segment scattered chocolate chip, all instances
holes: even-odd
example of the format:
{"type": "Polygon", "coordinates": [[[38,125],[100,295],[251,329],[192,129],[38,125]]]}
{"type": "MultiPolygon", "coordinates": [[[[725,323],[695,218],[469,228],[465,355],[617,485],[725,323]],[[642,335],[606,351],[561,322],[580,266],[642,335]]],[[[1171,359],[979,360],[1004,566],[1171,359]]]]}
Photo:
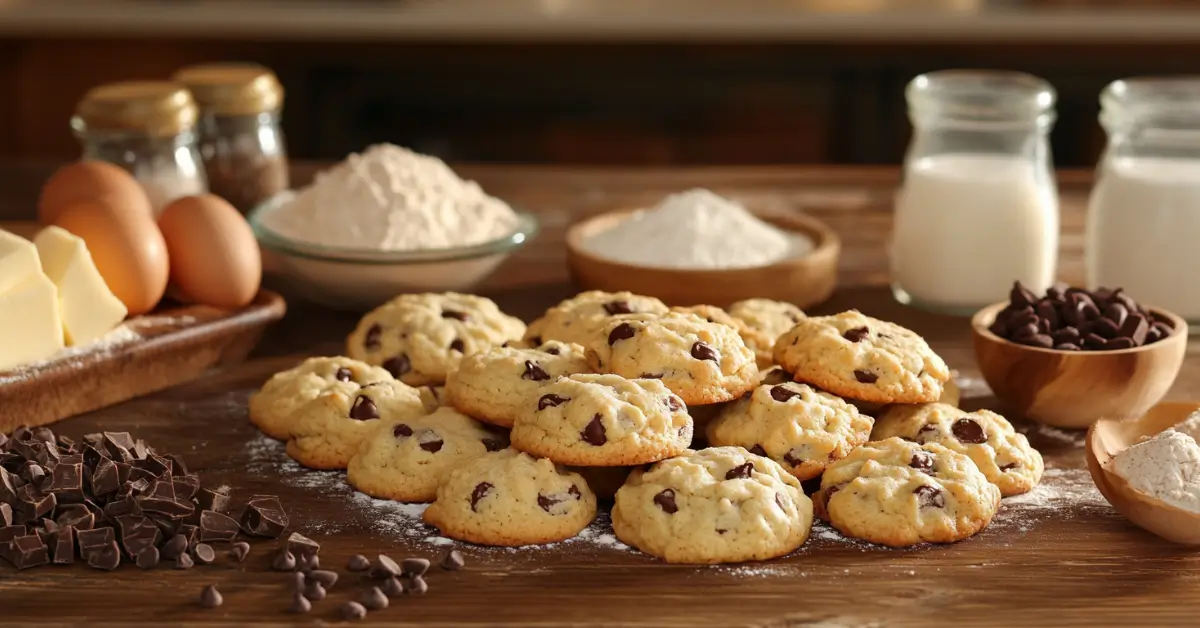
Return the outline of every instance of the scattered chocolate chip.
{"type": "Polygon", "coordinates": [[[755,469],[753,463],[748,461],[729,470],[725,475],[726,480],[750,478],[755,469]]]}
{"type": "Polygon", "coordinates": [[[423,575],[427,572],[430,566],[430,561],[424,558],[414,557],[403,559],[401,566],[401,574],[406,576],[423,575]]]}
{"type": "Polygon", "coordinates": [[[857,381],[864,384],[874,384],[878,379],[878,375],[869,371],[861,370],[854,370],[853,373],[857,381]]]}
{"type": "Polygon", "coordinates": [[[379,579],[401,575],[401,568],[394,560],[385,555],[379,555],[370,570],[369,575],[374,578],[379,579]]]}
{"type": "Polygon", "coordinates": [[[603,446],[607,441],[606,431],[601,416],[598,412],[581,432],[581,439],[590,445],[595,446],[603,446]]]}
{"type": "Polygon", "coordinates": [[[215,585],[207,585],[202,591],[199,600],[201,607],[209,609],[221,606],[223,602],[223,598],[217,589],[215,585]]]}
{"type": "Polygon", "coordinates": [[[550,375],[536,363],[530,360],[524,361],[525,370],[521,378],[533,381],[545,381],[550,379],[550,375]]]}
{"type": "Polygon", "coordinates": [[[608,344],[611,346],[619,341],[632,338],[635,334],[635,330],[633,326],[627,323],[619,323],[610,333],[608,337],[608,344]]]}
{"type": "Polygon", "coordinates": [[[760,444],[756,444],[749,451],[750,453],[761,456],[767,457],[767,453],[760,444]]]}
{"type": "Polygon", "coordinates": [[[412,370],[411,363],[407,355],[402,354],[385,360],[381,366],[390,373],[394,377],[398,378],[408,373],[412,370]]]}
{"type": "Polygon", "coordinates": [[[389,577],[382,583],[382,591],[390,597],[398,597],[404,594],[404,586],[397,577],[389,577]]]}
{"type": "Polygon", "coordinates": [[[393,434],[395,438],[402,438],[411,437],[414,433],[411,427],[406,424],[397,424],[393,429],[393,434]]]}
{"type": "Polygon", "coordinates": [[[318,582],[327,589],[331,588],[337,583],[339,576],[335,571],[315,569],[306,576],[318,582]]]}
{"type": "Polygon", "coordinates": [[[692,345],[690,353],[693,358],[704,361],[705,360],[719,362],[719,354],[710,346],[703,342],[697,341],[692,345]]]}
{"type": "Polygon", "coordinates": [[[543,410],[548,407],[556,407],[570,400],[571,399],[552,394],[543,395],[539,400],[538,405],[538,411],[543,410]]]}
{"type": "Polygon", "coordinates": [[[770,396],[775,400],[779,402],[784,403],[793,398],[801,396],[800,392],[791,389],[783,384],[774,386],[770,390],[770,396]]]}
{"type": "Polygon", "coordinates": [[[369,349],[378,349],[381,344],[382,329],[380,325],[374,323],[366,332],[364,336],[364,348],[369,349]]]}
{"type": "Polygon", "coordinates": [[[349,368],[341,367],[336,371],[335,376],[335,380],[342,382],[348,382],[352,380],[353,375],[349,368]]]}
{"type": "Polygon", "coordinates": [[[979,444],[987,441],[987,436],[981,424],[972,419],[962,418],[955,421],[952,426],[951,430],[955,438],[961,442],[967,444],[979,444]]]}
{"type": "Polygon", "coordinates": [[[405,590],[408,593],[414,595],[424,595],[428,590],[428,585],[422,576],[413,576],[409,578],[409,583],[405,590]]]}
{"type": "Polygon", "coordinates": [[[678,510],[674,491],[668,488],[660,492],[654,496],[653,501],[661,509],[668,514],[675,514],[678,510]]]}
{"type": "Polygon", "coordinates": [[[945,497],[941,489],[930,485],[921,485],[912,492],[918,496],[919,504],[920,508],[927,508],[931,507],[938,508],[943,508],[945,505],[945,497]]]}
{"type": "Polygon", "coordinates": [[[378,419],[380,416],[377,406],[372,399],[365,395],[359,395],[355,400],[349,412],[349,418],[357,420],[371,420],[378,419]]]}
{"type": "Polygon", "coordinates": [[[311,602],[304,596],[302,591],[297,591],[293,593],[292,602],[289,607],[288,611],[292,613],[307,613],[311,611],[312,607],[311,602]]]}
{"type": "Polygon", "coordinates": [[[318,554],[320,550],[320,545],[311,539],[293,531],[286,540],[286,549],[294,555],[299,556],[314,556],[318,554]]]}
{"type": "Polygon", "coordinates": [[[136,566],[140,569],[147,570],[156,567],[160,561],[160,551],[154,547],[149,547],[142,550],[137,556],[135,560],[136,566]]]}
{"type": "Polygon", "coordinates": [[[361,604],[357,602],[349,601],[341,605],[339,611],[342,617],[347,620],[360,620],[367,616],[367,609],[361,604]]]}
{"type": "Polygon", "coordinates": [[[926,473],[931,473],[934,465],[934,459],[928,452],[922,451],[917,451],[912,455],[909,466],[926,473]]]}
{"type": "Polygon", "coordinates": [[[190,555],[185,552],[176,557],[175,569],[184,570],[192,568],[194,565],[194,561],[190,555]]]}
{"type": "Polygon", "coordinates": [[[293,554],[285,549],[279,551],[272,563],[272,569],[278,571],[293,571],[296,567],[296,560],[293,554]]]}
{"type": "Polygon", "coordinates": [[[321,583],[314,580],[310,580],[305,584],[302,595],[311,601],[319,601],[324,599],[327,595],[327,591],[321,583]]]}
{"type": "Polygon", "coordinates": [[[849,329],[843,333],[843,338],[853,343],[857,343],[869,337],[869,330],[866,326],[849,329]]]}
{"type": "Polygon", "coordinates": [[[360,602],[363,607],[369,610],[382,610],[387,608],[389,604],[388,596],[378,587],[372,587],[361,597],[360,602]]]}
{"type": "Polygon", "coordinates": [[[623,300],[615,300],[607,303],[603,306],[605,310],[609,315],[630,314],[634,312],[627,301],[623,300]]]}
{"type": "Polygon", "coordinates": [[[450,549],[443,557],[440,563],[443,570],[452,571],[457,571],[463,568],[465,564],[464,558],[458,550],[450,549]]]}
{"type": "Polygon", "coordinates": [[[303,593],[308,581],[307,575],[299,571],[290,572],[289,578],[291,581],[291,587],[293,591],[303,593]]]}
{"type": "Polygon", "coordinates": [[[216,553],[210,545],[203,543],[199,543],[192,550],[192,554],[196,562],[203,564],[211,564],[215,559],[216,553]]]}
{"type": "Polygon", "coordinates": [[[235,542],[227,553],[233,560],[239,563],[244,562],[250,551],[250,545],[245,542],[235,542]]]}
{"type": "Polygon", "coordinates": [[[162,557],[168,559],[174,559],[187,552],[189,541],[184,535],[177,534],[164,544],[162,548],[162,557]]]}
{"type": "Polygon", "coordinates": [[[470,498],[471,508],[473,512],[477,512],[477,503],[493,488],[493,484],[486,482],[481,482],[474,487],[470,498]]]}
{"type": "Polygon", "coordinates": [[[347,570],[354,572],[359,572],[368,570],[371,566],[369,559],[362,555],[354,555],[347,561],[347,570]]]}

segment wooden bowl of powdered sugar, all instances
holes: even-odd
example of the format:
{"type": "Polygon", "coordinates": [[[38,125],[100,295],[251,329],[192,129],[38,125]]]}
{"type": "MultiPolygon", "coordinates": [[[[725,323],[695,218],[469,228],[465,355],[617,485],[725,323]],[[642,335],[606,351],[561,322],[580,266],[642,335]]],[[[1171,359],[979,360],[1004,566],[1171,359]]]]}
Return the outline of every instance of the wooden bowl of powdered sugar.
{"type": "Polygon", "coordinates": [[[748,298],[769,298],[807,307],[826,301],[835,289],[840,240],[835,232],[821,221],[801,213],[754,213],[751,209],[706,190],[692,190],[667,197],[654,208],[617,210],[601,214],[572,225],[567,232],[568,263],[574,280],[583,288],[615,292],[624,290],[658,298],[671,305],[709,304],[722,307],[748,298]]]}

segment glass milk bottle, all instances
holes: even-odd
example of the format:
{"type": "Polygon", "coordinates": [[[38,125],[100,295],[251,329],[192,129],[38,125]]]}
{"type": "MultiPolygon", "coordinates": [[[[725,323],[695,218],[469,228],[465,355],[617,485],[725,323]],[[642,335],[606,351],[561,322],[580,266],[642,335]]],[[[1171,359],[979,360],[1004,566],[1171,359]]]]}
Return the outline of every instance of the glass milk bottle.
{"type": "Polygon", "coordinates": [[[1200,77],[1140,78],[1117,81],[1106,87],[1101,96],[1101,123],[1108,134],[1108,144],[1098,168],[1096,185],[1092,189],[1086,226],[1085,253],[1088,287],[1122,287],[1137,301],[1171,310],[1193,324],[1200,323],[1200,227],[1200,77]]]}
{"type": "Polygon", "coordinates": [[[1058,199],[1047,138],[1054,121],[1055,92],[1049,84],[1036,77],[1015,72],[950,70],[920,75],[907,86],[906,97],[914,133],[905,159],[903,184],[897,194],[890,254],[893,292],[899,301],[926,309],[962,315],[1005,298],[1016,280],[1040,294],[1054,281],[1059,231],[1058,199]]]}

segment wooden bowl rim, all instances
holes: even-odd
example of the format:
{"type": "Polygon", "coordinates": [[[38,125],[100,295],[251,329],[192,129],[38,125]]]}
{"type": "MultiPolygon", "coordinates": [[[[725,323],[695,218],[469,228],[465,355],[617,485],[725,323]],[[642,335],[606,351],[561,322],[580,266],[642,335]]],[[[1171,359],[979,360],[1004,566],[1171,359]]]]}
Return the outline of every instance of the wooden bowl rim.
{"type": "Polygon", "coordinates": [[[813,249],[804,255],[786,258],[770,265],[728,269],[694,269],[645,266],[627,263],[594,254],[582,245],[582,237],[589,227],[600,221],[613,220],[615,225],[618,221],[646,208],[612,210],[586,217],[570,225],[567,230],[565,240],[569,252],[592,263],[607,266],[617,270],[642,273],[649,272],[687,276],[710,276],[715,273],[726,274],[748,273],[757,275],[761,273],[810,264],[821,257],[836,256],[840,250],[840,238],[834,230],[819,219],[802,213],[784,214],[760,214],[746,208],[759,219],[790,232],[801,232],[813,238],[814,244],[813,249]]]}
{"type": "Polygon", "coordinates": [[[1009,345],[1016,348],[1034,353],[1040,353],[1059,356],[1066,355],[1082,357],[1087,356],[1104,356],[1117,355],[1147,351],[1166,346],[1172,342],[1177,342],[1180,337],[1186,340],[1188,333],[1188,324],[1183,318],[1167,310],[1151,306],[1145,306],[1149,311],[1170,321],[1172,325],[1172,333],[1158,342],[1125,349],[1073,352],[1023,345],[1001,337],[991,332],[989,328],[999,311],[1010,304],[1007,300],[982,307],[971,317],[971,325],[974,333],[992,343],[1009,345]]]}

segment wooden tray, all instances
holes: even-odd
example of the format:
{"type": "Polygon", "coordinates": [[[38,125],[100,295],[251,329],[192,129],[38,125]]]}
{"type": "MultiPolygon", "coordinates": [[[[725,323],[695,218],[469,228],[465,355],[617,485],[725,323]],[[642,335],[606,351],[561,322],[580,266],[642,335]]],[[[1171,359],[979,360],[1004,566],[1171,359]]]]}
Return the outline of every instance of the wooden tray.
{"type": "Polygon", "coordinates": [[[0,372],[0,434],[12,432],[19,425],[42,425],[118,403],[194,379],[210,369],[243,361],[258,342],[264,329],[286,313],[286,303],[280,295],[264,290],[245,308],[232,312],[206,306],[190,305],[162,309],[126,322],[141,338],[79,354],[68,355],[30,367],[0,372]]]}

